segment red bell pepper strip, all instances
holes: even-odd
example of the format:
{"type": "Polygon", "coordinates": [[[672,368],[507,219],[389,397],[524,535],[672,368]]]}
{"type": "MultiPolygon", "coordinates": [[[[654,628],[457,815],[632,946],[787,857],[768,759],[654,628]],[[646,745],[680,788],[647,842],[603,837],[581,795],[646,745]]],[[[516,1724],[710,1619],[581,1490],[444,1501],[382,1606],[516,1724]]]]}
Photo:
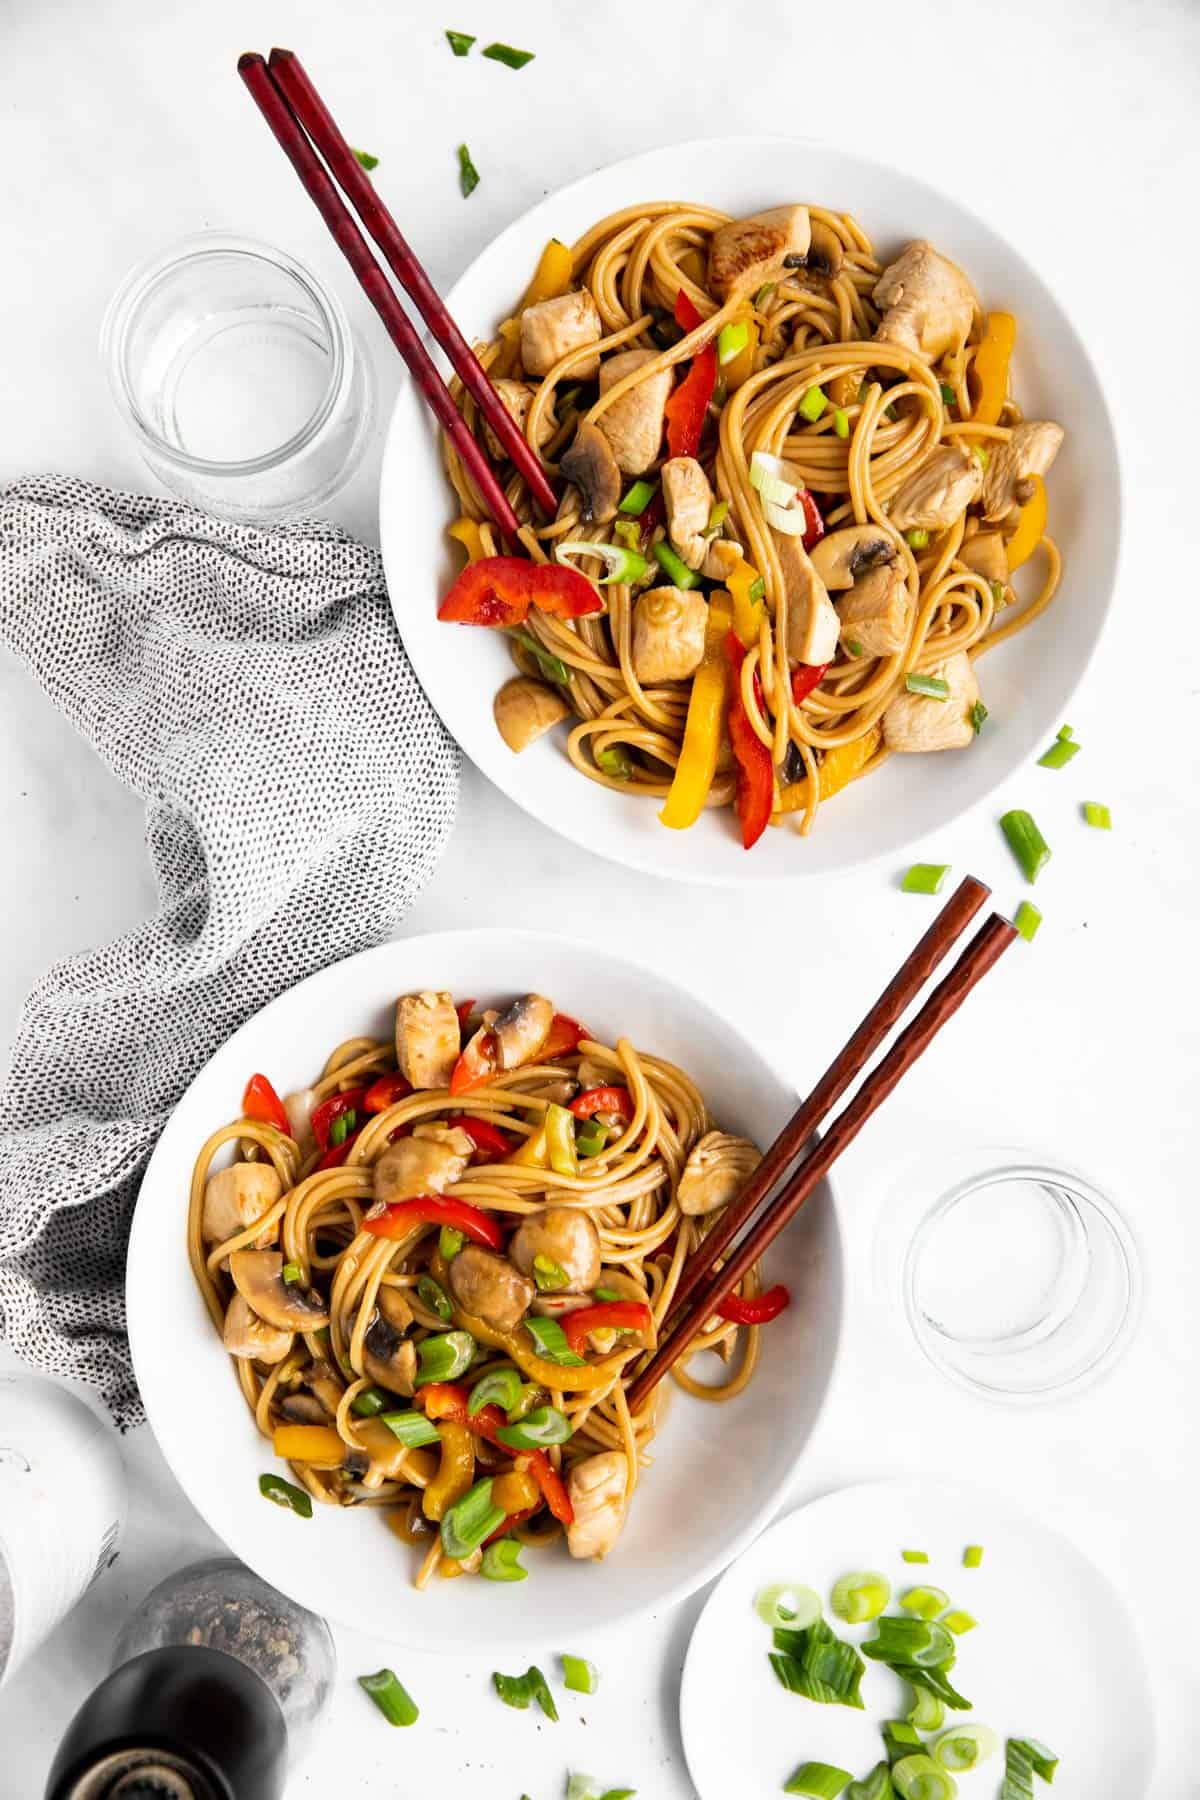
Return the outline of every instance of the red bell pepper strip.
{"type": "Polygon", "coordinates": [[[483,1541],[483,1549],[495,1541],[507,1535],[519,1525],[525,1522],[540,1510],[541,1503],[506,1516],[503,1522],[487,1537],[483,1541]]]}
{"type": "Polygon", "coordinates": [[[311,1116],[311,1126],[316,1144],[322,1151],[330,1147],[332,1129],[337,1119],[352,1113],[357,1116],[365,1111],[366,1090],[360,1088],[333,1094],[314,1109],[311,1116]]]}
{"type": "MultiPolygon", "coordinates": [[[[472,1417],[468,1412],[469,1394],[465,1387],[452,1383],[432,1383],[420,1389],[417,1398],[430,1419],[450,1419],[463,1424],[489,1442],[506,1449],[496,1434],[506,1423],[504,1412],[494,1404],[486,1405],[472,1417]]],[[[573,1523],[573,1508],[565,1486],[549,1459],[538,1449],[521,1452],[514,1460],[514,1466],[528,1471],[538,1485],[545,1503],[554,1517],[564,1524],[573,1523]]],[[[512,1515],[513,1523],[520,1515],[512,1515]]]]}
{"type": "Polygon", "coordinates": [[[351,1147],[361,1132],[362,1126],[348,1134],[341,1144],[327,1148],[316,1164],[316,1170],[323,1170],[340,1166],[346,1162],[351,1147]]]}
{"type": "Polygon", "coordinates": [[[362,1228],[373,1235],[402,1240],[421,1224],[432,1224],[457,1229],[475,1243],[494,1250],[501,1250],[504,1240],[500,1225],[491,1216],[461,1200],[430,1195],[423,1195],[389,1204],[382,1213],[363,1218],[362,1228]]]}
{"type": "Polygon", "coordinates": [[[456,579],[438,611],[439,620],[492,627],[510,627],[524,623],[531,605],[562,618],[574,618],[602,611],[604,603],[591,583],[574,568],[556,563],[538,564],[520,557],[496,556],[468,564],[456,579]]]}
{"type": "Polygon", "coordinates": [[[579,1022],[565,1014],[555,1013],[546,1039],[537,1052],[537,1060],[542,1062],[552,1060],[572,1052],[577,1048],[582,1038],[590,1035],[579,1022]]]}
{"type": "Polygon", "coordinates": [[[769,822],[774,804],[774,773],[771,753],[753,730],[741,696],[740,681],[745,652],[737,634],[731,631],[726,634],[725,649],[731,672],[731,680],[728,725],[730,741],[736,764],[735,804],[742,831],[743,847],[748,850],[758,841],[769,822]]]}
{"type": "Polygon", "coordinates": [[[631,1120],[634,1115],[634,1104],[628,1090],[622,1086],[603,1086],[585,1090],[570,1103],[569,1110],[575,1117],[586,1120],[600,1113],[611,1114],[626,1121],[631,1120]]]}
{"type": "MultiPolygon", "coordinates": [[[[668,397],[665,410],[668,449],[671,457],[695,456],[698,451],[708,408],[714,392],[717,372],[717,352],[715,342],[709,341],[693,358],[687,375],[668,397]]],[[[701,316],[681,287],[676,296],[674,311],[676,323],[688,334],[702,324],[701,316]]]]}
{"type": "Polygon", "coordinates": [[[477,1153],[482,1153],[479,1160],[488,1161],[507,1158],[514,1148],[512,1139],[491,1122],[475,1117],[463,1115],[453,1120],[453,1124],[462,1130],[471,1140],[477,1153]]]}
{"type": "Polygon", "coordinates": [[[800,665],[791,672],[791,689],[793,701],[798,705],[819,685],[829,667],[828,663],[816,665],[800,665]]]}
{"type": "Polygon", "coordinates": [[[758,1325],[769,1323],[790,1305],[790,1291],[781,1284],[777,1284],[758,1297],[747,1298],[732,1293],[717,1306],[716,1310],[721,1319],[741,1325],[758,1325]]]}
{"type": "Polygon", "coordinates": [[[564,1321],[564,1330],[568,1345],[578,1355],[582,1355],[590,1332],[603,1329],[620,1329],[645,1332],[652,1327],[652,1317],[649,1306],[639,1302],[622,1301],[603,1303],[578,1309],[566,1315],[564,1321]]]}
{"type": "Polygon", "coordinates": [[[813,496],[807,487],[803,487],[799,493],[805,516],[806,526],[802,541],[805,550],[809,551],[825,534],[824,521],[813,496]]]}
{"type": "Polygon", "coordinates": [[[380,1077],[367,1088],[362,1098],[362,1110],[369,1114],[381,1113],[413,1092],[412,1086],[402,1074],[397,1071],[380,1077]]]}
{"type": "Polygon", "coordinates": [[[457,1059],[450,1079],[450,1093],[459,1095],[487,1082],[498,1071],[498,1043],[494,1032],[482,1025],[472,1037],[457,1059]]]}
{"type": "Polygon", "coordinates": [[[261,1073],[255,1073],[248,1082],[244,1091],[242,1105],[244,1116],[255,1121],[270,1124],[287,1136],[292,1136],[292,1128],[283,1104],[269,1079],[261,1073]]]}
{"type": "Polygon", "coordinates": [[[456,1008],[460,1031],[465,1030],[468,1021],[477,1004],[476,999],[472,998],[457,1003],[456,1008]]]}

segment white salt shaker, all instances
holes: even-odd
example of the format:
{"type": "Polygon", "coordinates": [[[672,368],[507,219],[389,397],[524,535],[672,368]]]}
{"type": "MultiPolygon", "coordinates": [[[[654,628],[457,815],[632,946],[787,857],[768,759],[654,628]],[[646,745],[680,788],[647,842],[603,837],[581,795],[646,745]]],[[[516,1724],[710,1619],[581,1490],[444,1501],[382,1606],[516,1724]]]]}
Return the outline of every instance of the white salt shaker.
{"type": "Polygon", "coordinates": [[[126,1512],[126,1481],[115,1433],[90,1407],[68,1390],[48,1380],[22,1374],[0,1374],[0,1686],[79,1601],[117,1554],[126,1512]]]}

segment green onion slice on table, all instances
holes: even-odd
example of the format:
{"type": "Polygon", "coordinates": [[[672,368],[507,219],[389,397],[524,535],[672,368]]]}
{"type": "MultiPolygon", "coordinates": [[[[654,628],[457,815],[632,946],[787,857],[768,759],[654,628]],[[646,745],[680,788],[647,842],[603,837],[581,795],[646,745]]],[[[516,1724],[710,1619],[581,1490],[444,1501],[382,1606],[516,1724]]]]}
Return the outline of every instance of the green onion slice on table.
{"type": "Polygon", "coordinates": [[[596,1666],[587,1659],[564,1653],[561,1657],[564,1685],[568,1690],[592,1695],[597,1690],[599,1678],[596,1666]]]}
{"type": "Polygon", "coordinates": [[[926,1621],[936,1619],[950,1607],[950,1596],[943,1590],[930,1584],[907,1589],[900,1597],[900,1605],[907,1611],[926,1621]]]}
{"type": "Polygon", "coordinates": [[[523,1676],[508,1676],[498,1672],[493,1672],[493,1683],[499,1697],[506,1705],[521,1710],[527,1710],[532,1701],[536,1701],[545,1716],[553,1722],[558,1722],[557,1710],[544,1675],[536,1665],[531,1665],[523,1676]]]}
{"type": "Polygon", "coordinates": [[[901,1800],[953,1800],[957,1793],[957,1784],[945,1769],[926,1754],[918,1753],[905,1758],[893,1765],[891,1772],[892,1783],[901,1800]]]}
{"type": "Polygon", "coordinates": [[[968,1771],[994,1754],[998,1747],[997,1733],[988,1726],[983,1724],[961,1724],[944,1731],[933,1745],[932,1752],[936,1760],[946,1769],[955,1773],[968,1771]]]}
{"type": "Polygon", "coordinates": [[[786,1783],[782,1792],[791,1795],[813,1796],[817,1800],[837,1800],[851,1779],[850,1772],[822,1762],[809,1761],[800,1765],[786,1783]]]}
{"type": "Polygon", "coordinates": [[[789,1627],[798,1630],[806,1630],[821,1618],[821,1603],[819,1597],[811,1587],[796,1583],[775,1583],[761,1589],[755,1596],[754,1605],[759,1617],[772,1629],[789,1627]]]}
{"type": "Polygon", "coordinates": [[[831,1609],[836,1617],[848,1623],[859,1624],[874,1620],[885,1611],[891,1596],[891,1585],[885,1576],[875,1571],[854,1570],[844,1575],[834,1585],[831,1596],[831,1609]]]}
{"type": "Polygon", "coordinates": [[[1051,851],[1031,814],[1023,809],[1012,809],[1001,816],[1000,825],[1011,850],[1027,880],[1032,883],[1051,858],[1051,851]]]}
{"type": "Polygon", "coordinates": [[[395,1727],[409,1727],[419,1719],[419,1709],[391,1669],[383,1668],[376,1673],[357,1677],[358,1685],[366,1692],[389,1723],[395,1727]]]}
{"type": "Polygon", "coordinates": [[[259,1477],[259,1490],[261,1495],[281,1507],[290,1510],[302,1518],[311,1520],[313,1513],[313,1504],[310,1494],[277,1474],[265,1473],[259,1477]]]}

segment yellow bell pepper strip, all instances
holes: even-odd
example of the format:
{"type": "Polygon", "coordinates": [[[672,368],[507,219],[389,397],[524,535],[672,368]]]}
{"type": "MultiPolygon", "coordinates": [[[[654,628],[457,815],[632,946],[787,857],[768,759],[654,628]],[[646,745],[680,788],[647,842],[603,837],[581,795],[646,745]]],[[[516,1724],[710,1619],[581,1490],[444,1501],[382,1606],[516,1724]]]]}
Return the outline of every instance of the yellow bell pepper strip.
{"type": "Polygon", "coordinates": [[[342,1465],[349,1447],[333,1426],[294,1424],[276,1426],[273,1435],[273,1448],[276,1455],[286,1461],[302,1462],[319,1468],[335,1468],[342,1465]]]}
{"type": "Polygon", "coordinates": [[[570,289],[573,273],[573,260],[570,248],[558,239],[552,237],[546,244],[533,275],[520,303],[520,310],[550,298],[558,297],[570,289]]]}
{"type": "Polygon", "coordinates": [[[620,1358],[595,1364],[559,1365],[539,1356],[531,1347],[528,1335],[519,1326],[514,1333],[502,1332],[468,1314],[456,1304],[456,1317],[477,1341],[504,1352],[530,1381],[560,1392],[587,1392],[610,1385],[620,1363],[620,1358]]]}
{"type": "Polygon", "coordinates": [[[686,829],[693,825],[701,813],[715,775],[725,711],[729,677],[723,639],[732,625],[732,602],[725,590],[716,590],[710,595],[703,659],[693,679],[681,754],[660,819],[669,829],[686,829]]]}
{"type": "Polygon", "coordinates": [[[463,1424],[448,1419],[440,1423],[441,1451],[438,1473],[422,1492],[422,1508],[425,1518],[439,1522],[450,1508],[470,1489],[474,1481],[475,1463],[474,1442],[470,1430],[463,1424]]]}
{"type": "Polygon", "coordinates": [[[447,528],[447,536],[462,545],[466,553],[468,566],[484,559],[488,553],[484,547],[479,525],[473,520],[465,516],[458,519],[447,528]]]}
{"type": "Polygon", "coordinates": [[[735,314],[735,322],[745,326],[747,336],[741,347],[732,358],[721,366],[721,371],[725,376],[726,392],[732,392],[744,382],[754,371],[754,361],[759,342],[759,325],[753,317],[745,318],[735,314]]]}
{"type": "MultiPolygon", "coordinates": [[[[860,738],[832,748],[824,757],[819,776],[821,799],[829,799],[860,775],[883,741],[880,726],[874,726],[860,738]]],[[[778,809],[781,814],[806,810],[810,800],[808,777],[782,788],[778,809]]]]}
{"type": "Polygon", "coordinates": [[[979,423],[994,424],[998,422],[1008,394],[1009,364],[1015,341],[1016,323],[1014,316],[1005,312],[994,312],[987,315],[984,335],[972,363],[977,393],[971,418],[979,423]]]}
{"type": "Polygon", "coordinates": [[[493,1483],[493,1502],[509,1516],[534,1509],[540,1504],[540,1490],[531,1476],[525,1471],[515,1469],[509,1473],[496,1477],[493,1483]]]}
{"type": "Polygon", "coordinates": [[[1017,529],[1006,545],[1010,573],[1029,559],[1045,535],[1048,513],[1048,505],[1045,487],[1039,476],[1030,477],[1034,483],[1034,494],[1020,511],[1017,529]]]}
{"type": "Polygon", "coordinates": [[[762,579],[755,567],[742,557],[727,577],[728,589],[732,602],[733,628],[743,648],[749,648],[758,641],[763,591],[762,579]],[[751,595],[757,583],[757,599],[751,595]]]}
{"type": "Polygon", "coordinates": [[[547,1168],[550,1163],[550,1158],[547,1126],[545,1122],[526,1138],[522,1145],[507,1158],[508,1163],[523,1167],[547,1168]]]}
{"type": "Polygon", "coordinates": [[[547,1108],[544,1125],[550,1169],[561,1175],[573,1176],[578,1174],[578,1163],[575,1145],[574,1119],[569,1111],[560,1105],[552,1103],[547,1108]]]}

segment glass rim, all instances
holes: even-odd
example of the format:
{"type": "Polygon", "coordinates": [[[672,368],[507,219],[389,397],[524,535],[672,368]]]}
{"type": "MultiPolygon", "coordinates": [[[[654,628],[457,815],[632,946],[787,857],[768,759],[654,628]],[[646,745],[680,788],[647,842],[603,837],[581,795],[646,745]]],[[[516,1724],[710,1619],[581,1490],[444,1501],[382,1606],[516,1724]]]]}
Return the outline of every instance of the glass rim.
{"type": "Polygon", "coordinates": [[[100,347],[114,400],[133,431],[156,456],[196,475],[228,479],[268,473],[312,446],[330,420],[351,376],[353,356],[350,325],[338,300],[307,267],[279,247],[236,234],[215,230],[188,236],[131,268],[120,282],[107,307],[101,328],[100,347]],[[128,368],[128,344],[133,325],[157,285],[184,266],[213,257],[233,255],[268,264],[300,286],[316,309],[330,349],[331,371],[324,393],[310,417],[283,444],[249,459],[226,461],[194,456],[166,440],[148,419],[134,396],[128,368]]]}

